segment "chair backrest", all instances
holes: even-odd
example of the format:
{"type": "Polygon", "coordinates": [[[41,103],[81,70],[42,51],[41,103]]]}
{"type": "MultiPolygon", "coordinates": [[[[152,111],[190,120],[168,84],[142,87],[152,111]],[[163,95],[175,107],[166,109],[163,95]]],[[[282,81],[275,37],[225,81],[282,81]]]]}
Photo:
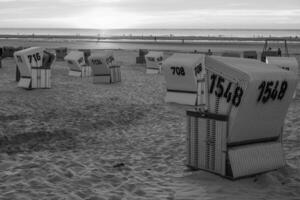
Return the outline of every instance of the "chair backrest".
{"type": "Polygon", "coordinates": [[[81,71],[81,67],[85,65],[84,53],[80,51],[71,51],[68,55],[64,57],[64,60],[67,61],[68,65],[71,71],[72,70],[77,71],[81,71]]]}
{"type": "Polygon", "coordinates": [[[163,52],[151,51],[146,55],[145,54],[146,64],[147,68],[154,68],[158,67],[158,65],[162,63],[164,55],[163,52]]]}
{"type": "Polygon", "coordinates": [[[181,91],[184,92],[197,92],[197,81],[199,78],[198,74],[204,71],[204,55],[200,54],[193,54],[175,53],[164,61],[163,62],[163,68],[164,74],[166,81],[167,90],[181,91]]]}
{"type": "Polygon", "coordinates": [[[225,115],[229,115],[228,140],[228,144],[246,143],[244,142],[272,139],[280,136],[285,117],[294,92],[296,87],[296,82],[297,78],[295,74],[281,69],[274,65],[270,65],[253,59],[231,58],[227,57],[210,56],[205,58],[205,66],[207,70],[208,101],[208,111],[225,115]]]}
{"type": "Polygon", "coordinates": [[[14,57],[17,65],[20,71],[22,78],[22,76],[31,77],[31,70],[33,67],[36,68],[42,67],[43,65],[44,48],[38,47],[33,47],[18,51],[14,53],[14,57]]]}
{"type": "Polygon", "coordinates": [[[98,75],[103,75],[110,74],[110,66],[114,65],[114,59],[113,52],[111,51],[105,51],[101,52],[93,53],[88,59],[88,60],[93,72],[93,75],[97,76],[98,75]]]}

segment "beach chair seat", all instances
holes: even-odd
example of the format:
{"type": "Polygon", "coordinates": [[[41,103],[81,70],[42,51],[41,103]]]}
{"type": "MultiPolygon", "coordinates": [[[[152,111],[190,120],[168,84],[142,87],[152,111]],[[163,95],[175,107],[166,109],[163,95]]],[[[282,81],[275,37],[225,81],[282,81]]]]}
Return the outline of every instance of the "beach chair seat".
{"type": "Polygon", "coordinates": [[[85,63],[84,52],[80,51],[72,51],[66,56],[65,56],[64,60],[68,62],[67,63],[69,68],[69,76],[82,77],[86,77],[91,76],[91,67],[89,66],[85,63]]]}
{"type": "Polygon", "coordinates": [[[163,52],[150,51],[146,56],[145,54],[146,66],[146,73],[149,74],[157,74],[161,73],[162,65],[163,58],[164,56],[163,52]]]}
{"type": "Polygon", "coordinates": [[[113,52],[111,51],[104,51],[102,52],[98,52],[91,55],[88,59],[90,64],[92,68],[93,76],[93,83],[97,84],[100,83],[111,83],[120,82],[121,80],[121,74],[120,65],[117,64],[114,59],[113,52]]]}
{"type": "Polygon", "coordinates": [[[37,88],[51,88],[51,67],[55,60],[55,55],[48,52],[43,48],[39,47],[31,47],[14,53],[14,57],[18,68],[19,69],[20,77],[18,77],[18,87],[30,89],[37,88]]]}

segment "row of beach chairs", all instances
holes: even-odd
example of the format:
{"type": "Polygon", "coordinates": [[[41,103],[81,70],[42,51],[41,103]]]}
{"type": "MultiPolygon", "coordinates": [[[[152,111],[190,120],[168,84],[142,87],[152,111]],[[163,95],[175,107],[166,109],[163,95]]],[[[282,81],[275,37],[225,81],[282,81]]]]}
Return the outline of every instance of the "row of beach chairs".
{"type": "MultiPolygon", "coordinates": [[[[21,50],[14,53],[14,57],[17,65],[16,75],[16,79],[19,87],[31,89],[36,88],[51,88],[51,67],[57,58],[55,54],[49,52],[43,48],[39,47],[32,47],[25,49],[21,50]]],[[[113,83],[121,81],[121,75],[120,66],[115,61],[112,51],[98,52],[92,55],[88,56],[82,51],[71,51],[63,58],[67,63],[69,70],[69,75],[77,77],[84,77],[93,76],[93,83],[113,83]],[[87,61],[89,64],[88,66],[87,61]]]]}
{"type": "MultiPolygon", "coordinates": [[[[42,79],[43,80],[51,77],[49,71],[49,69],[56,59],[57,60],[60,56],[60,60],[63,55],[63,59],[67,62],[69,69],[69,75],[78,77],[93,76],[93,83],[112,83],[121,81],[120,65],[116,62],[112,51],[102,51],[91,54],[91,50],[81,50],[71,51],[67,54],[67,48],[60,48],[55,50],[55,54],[51,54],[44,49],[39,47],[33,47],[27,49],[16,51],[15,57],[18,67],[17,69],[21,71],[21,82],[24,87],[29,87],[27,80],[25,85],[24,82],[24,76],[29,77],[31,73],[37,73],[38,79],[42,79]],[[36,58],[35,54],[42,56],[42,59],[36,62],[35,59],[36,58]],[[51,58],[46,65],[45,62],[47,56],[51,58]],[[45,70],[42,74],[39,70],[45,70]],[[39,78],[41,76],[47,78],[39,78]],[[23,66],[28,65],[27,68],[23,66]],[[38,72],[34,72],[38,69],[38,72]]],[[[139,57],[144,57],[146,65],[146,73],[151,74],[156,74],[161,72],[163,63],[166,57],[163,52],[157,51],[153,51],[139,50],[139,57]]],[[[292,71],[296,74],[298,74],[298,63],[295,57],[266,57],[266,63],[270,64],[274,64],[283,69],[292,71]]],[[[50,88],[52,84],[49,83],[45,84],[38,84],[36,87],[35,84],[31,85],[32,88],[50,88]]],[[[226,52],[221,55],[227,57],[238,57],[241,55],[234,52],[226,52]]],[[[242,54],[248,56],[248,58],[255,59],[256,57],[253,51],[246,51],[242,54]]],[[[193,86],[187,86],[191,88],[196,88],[193,86]]]]}

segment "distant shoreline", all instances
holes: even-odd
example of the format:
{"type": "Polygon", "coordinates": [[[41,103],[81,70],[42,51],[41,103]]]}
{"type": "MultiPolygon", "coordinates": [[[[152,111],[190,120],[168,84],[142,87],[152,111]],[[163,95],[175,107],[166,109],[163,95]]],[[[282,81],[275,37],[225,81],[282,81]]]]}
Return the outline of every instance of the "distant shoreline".
{"type": "Polygon", "coordinates": [[[53,39],[60,40],[88,40],[106,42],[165,42],[169,42],[182,43],[189,42],[194,43],[206,41],[213,42],[213,41],[218,42],[224,42],[228,41],[232,42],[236,41],[237,42],[263,42],[266,40],[285,40],[288,42],[300,42],[300,37],[238,37],[216,36],[143,36],[135,35],[125,36],[127,35],[119,36],[102,36],[104,37],[99,36],[77,35],[42,35],[28,34],[24,35],[8,34],[0,34],[0,39],[40,39],[55,40],[53,39]]]}
{"type": "Polygon", "coordinates": [[[71,36],[35,35],[21,35],[21,37],[14,35],[0,35],[0,42],[2,47],[29,47],[36,46],[43,47],[47,49],[65,48],[72,49],[103,49],[126,50],[130,50],[147,49],[157,51],[192,52],[206,53],[209,48],[212,52],[219,53],[229,51],[239,52],[248,51],[254,51],[261,52],[264,47],[265,39],[271,39],[276,40],[268,42],[272,48],[276,49],[279,48],[284,49],[284,43],[282,40],[287,40],[288,52],[292,55],[300,55],[300,39],[291,38],[267,37],[263,38],[247,38],[225,37],[202,37],[192,36],[180,37],[175,36],[167,38],[165,37],[156,37],[156,41],[153,37],[130,36],[114,37],[101,37],[99,40],[97,37],[89,36],[71,36]],[[184,38],[184,43],[181,39],[184,38]]]}

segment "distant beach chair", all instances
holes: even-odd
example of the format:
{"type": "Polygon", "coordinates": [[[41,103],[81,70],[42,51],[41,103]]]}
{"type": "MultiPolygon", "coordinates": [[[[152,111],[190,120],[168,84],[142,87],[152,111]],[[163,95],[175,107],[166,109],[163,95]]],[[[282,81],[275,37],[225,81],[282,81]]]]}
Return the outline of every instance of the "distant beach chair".
{"type": "Polygon", "coordinates": [[[3,53],[3,49],[4,48],[0,47],[0,68],[2,68],[2,59],[3,53]]]}
{"type": "Polygon", "coordinates": [[[57,48],[56,50],[55,48],[56,58],[58,60],[64,60],[64,59],[67,54],[67,48],[57,48]]]}
{"type": "Polygon", "coordinates": [[[222,56],[225,57],[233,57],[240,58],[241,56],[242,55],[238,52],[229,51],[227,52],[222,53],[222,56]]]}
{"type": "Polygon", "coordinates": [[[13,47],[4,46],[3,49],[3,58],[10,57],[12,57],[10,55],[14,52],[11,51],[13,47]]]}
{"type": "Polygon", "coordinates": [[[91,54],[91,50],[89,49],[79,49],[80,52],[81,50],[84,54],[85,62],[88,63],[88,58],[91,54]]]}
{"type": "Polygon", "coordinates": [[[3,56],[4,58],[9,57],[14,57],[14,52],[19,50],[21,49],[17,49],[14,47],[8,46],[4,46],[3,49],[3,56]]]}
{"type": "Polygon", "coordinates": [[[161,68],[164,55],[163,52],[151,51],[146,55],[145,54],[146,64],[146,73],[149,74],[157,74],[161,72],[161,68]]]}
{"type": "MultiPolygon", "coordinates": [[[[266,57],[266,63],[268,64],[275,65],[284,70],[290,71],[293,72],[298,78],[299,70],[299,64],[296,58],[294,57],[266,57]]],[[[293,97],[295,100],[296,96],[296,92],[295,90],[293,97]]]]}
{"type": "Polygon", "coordinates": [[[101,52],[93,53],[88,59],[90,64],[92,68],[93,76],[93,83],[97,84],[100,83],[111,83],[120,82],[121,80],[121,76],[120,65],[118,65],[115,61],[114,56],[112,51],[105,51],[101,52]]]}
{"type": "Polygon", "coordinates": [[[261,54],[261,60],[262,62],[266,62],[266,57],[278,57],[282,56],[282,50],[279,47],[277,50],[273,50],[269,45],[270,43],[268,42],[276,42],[278,45],[279,43],[283,44],[284,49],[284,53],[283,55],[289,57],[289,52],[288,48],[287,41],[286,39],[274,38],[268,38],[270,39],[266,39],[265,42],[262,53],[261,54]]]}
{"type": "Polygon", "coordinates": [[[262,52],[261,56],[261,60],[262,62],[266,62],[266,57],[278,57],[279,55],[278,56],[278,51],[277,50],[275,51],[266,51],[262,52]]]}
{"type": "MultiPolygon", "coordinates": [[[[16,82],[20,82],[19,81],[21,77],[21,74],[17,64],[16,65],[16,71],[15,78],[16,82]]],[[[17,48],[20,49],[17,51],[23,50],[21,49],[25,49],[22,47],[17,48]]]]}
{"type": "Polygon", "coordinates": [[[205,86],[204,82],[205,68],[205,55],[201,54],[193,54],[175,53],[163,62],[163,70],[166,82],[167,93],[165,99],[166,102],[182,104],[195,106],[196,105],[202,106],[205,104],[206,100],[204,96],[205,86]]]}
{"type": "Polygon", "coordinates": [[[136,57],[136,64],[145,64],[146,63],[145,56],[148,52],[148,50],[144,49],[139,49],[139,55],[140,56],[136,57]]]}
{"type": "Polygon", "coordinates": [[[63,59],[68,63],[69,71],[69,76],[84,77],[91,76],[92,73],[91,68],[90,66],[89,66],[85,63],[84,52],[80,51],[72,51],[63,59]]]}
{"type": "Polygon", "coordinates": [[[243,58],[253,59],[257,59],[258,56],[256,51],[244,51],[243,54],[243,58]]]}
{"type": "Polygon", "coordinates": [[[213,55],[213,54],[211,50],[212,49],[208,49],[208,50],[205,54],[209,56],[213,55]]]}
{"type": "Polygon", "coordinates": [[[51,67],[55,60],[55,55],[48,52],[43,48],[39,47],[32,47],[22,50],[18,51],[14,53],[14,58],[18,67],[20,75],[18,83],[18,87],[29,89],[38,88],[51,88],[51,67]]]}

